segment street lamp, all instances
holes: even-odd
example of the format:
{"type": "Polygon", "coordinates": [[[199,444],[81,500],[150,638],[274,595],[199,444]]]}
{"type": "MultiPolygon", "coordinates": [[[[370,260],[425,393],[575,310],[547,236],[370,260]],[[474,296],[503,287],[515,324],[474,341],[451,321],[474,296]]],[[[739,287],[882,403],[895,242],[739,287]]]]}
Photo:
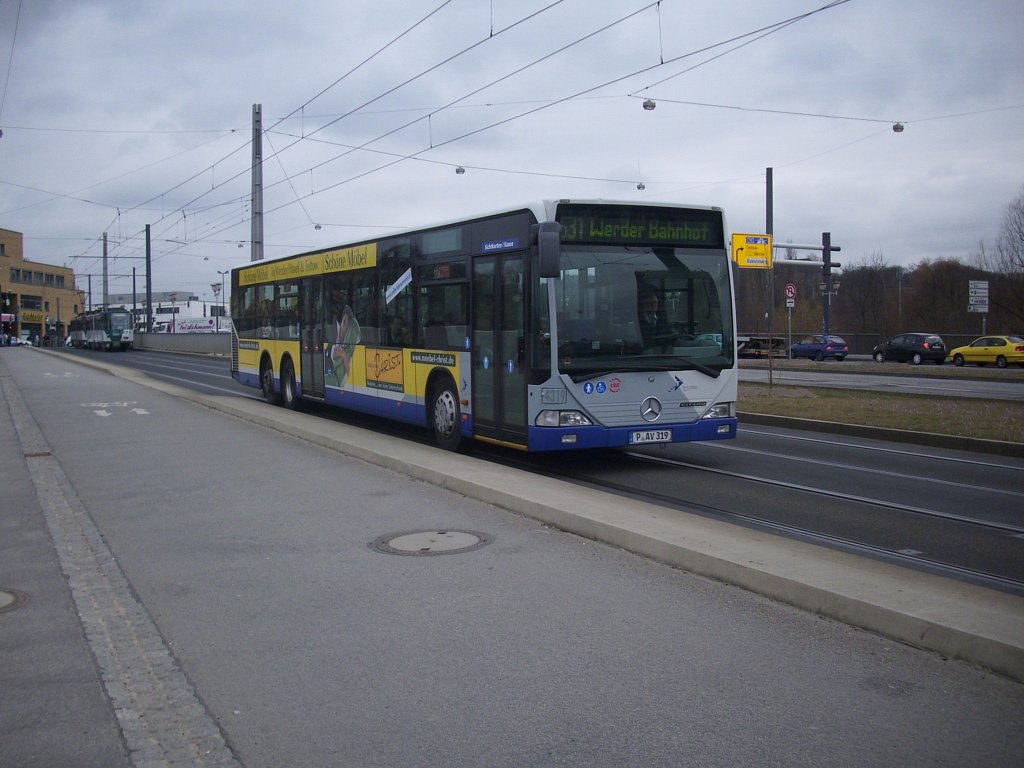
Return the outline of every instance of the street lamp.
{"type": "MultiPolygon", "coordinates": [[[[215,283],[211,285],[215,299],[215,305],[219,304],[219,296],[223,286],[221,283],[215,283]]],[[[220,315],[216,313],[216,331],[219,332],[219,325],[220,315]]]]}
{"type": "MultiPolygon", "coordinates": [[[[230,270],[221,271],[219,270],[216,272],[221,276],[220,291],[220,295],[222,296],[221,303],[221,311],[217,321],[217,329],[219,332],[219,318],[225,314],[225,307],[227,296],[226,296],[224,279],[226,275],[230,273],[230,270]]],[[[215,296],[217,292],[215,288],[215,296]]]]}

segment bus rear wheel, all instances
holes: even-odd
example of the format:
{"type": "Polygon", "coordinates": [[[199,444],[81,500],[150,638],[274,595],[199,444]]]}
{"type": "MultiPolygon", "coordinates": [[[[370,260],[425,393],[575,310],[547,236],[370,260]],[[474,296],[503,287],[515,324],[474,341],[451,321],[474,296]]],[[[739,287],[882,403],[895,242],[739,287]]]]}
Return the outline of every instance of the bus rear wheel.
{"type": "Polygon", "coordinates": [[[272,365],[266,360],[261,367],[260,378],[261,388],[264,398],[269,404],[274,405],[278,404],[278,396],[274,389],[274,378],[272,365]]]}
{"type": "Polygon", "coordinates": [[[461,418],[459,401],[453,383],[449,380],[440,382],[433,388],[432,405],[433,420],[432,421],[435,438],[438,446],[446,450],[457,451],[461,444],[461,418]]]}
{"type": "Polygon", "coordinates": [[[296,410],[298,401],[296,391],[295,375],[291,362],[285,362],[282,367],[281,376],[281,402],[284,407],[290,410],[296,410]]]}

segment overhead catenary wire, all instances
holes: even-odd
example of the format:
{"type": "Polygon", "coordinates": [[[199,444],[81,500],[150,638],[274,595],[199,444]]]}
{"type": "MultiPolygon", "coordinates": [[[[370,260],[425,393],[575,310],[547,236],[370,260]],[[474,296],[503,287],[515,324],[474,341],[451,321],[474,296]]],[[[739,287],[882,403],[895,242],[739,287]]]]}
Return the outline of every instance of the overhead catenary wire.
{"type": "MultiPolygon", "coordinates": [[[[3,88],[0,92],[0,119],[2,119],[6,100],[6,96],[13,67],[14,53],[16,46],[18,31],[20,24],[20,18],[22,6],[22,0],[18,0],[16,13],[12,36],[11,47],[8,62],[7,71],[4,80],[3,88]]],[[[3,132],[0,132],[1,137],[3,132]]]]}
{"type": "MultiPolygon", "coordinates": [[[[445,0],[441,5],[394,38],[369,57],[308,100],[279,121],[286,119],[300,111],[328,91],[336,86],[350,75],[438,12],[453,0],[445,0]]],[[[141,203],[125,210],[137,210],[170,193],[180,188],[211,170],[250,145],[250,141],[246,142],[225,155],[213,164],[204,168],[181,182],[141,203]]],[[[179,212],[183,213],[189,206],[203,198],[211,191],[225,185],[237,178],[242,174],[236,174],[223,181],[205,193],[194,198],[158,219],[154,224],[158,224],[164,221],[170,216],[179,212]]],[[[236,129],[231,129],[232,134],[236,129]]]]}
{"type": "MultiPolygon", "coordinates": [[[[537,17],[543,13],[562,3],[566,0],[555,0],[537,11],[496,32],[492,30],[490,35],[462,49],[439,62],[381,93],[331,120],[310,133],[304,133],[300,138],[283,148],[280,152],[284,152],[304,140],[308,140],[318,133],[348,117],[359,112],[366,107],[376,102],[445,65],[466,54],[483,44],[489,42],[499,36],[504,34],[537,17]]],[[[302,170],[298,175],[306,173],[321,167],[350,153],[345,152],[327,161],[302,170]]],[[[378,50],[375,56],[405,35],[413,28],[418,25],[434,14],[429,14],[424,19],[392,40],[388,45],[378,50]]],[[[333,82],[332,87],[356,70],[358,66],[344,76],[333,82]]],[[[248,172],[248,170],[239,173],[224,182],[225,184],[248,172]]],[[[374,139],[373,141],[377,141],[394,133],[396,131],[391,131],[374,139]]],[[[264,186],[265,191],[288,179],[264,186]]],[[[397,131],[424,118],[419,118],[396,130],[397,131]]],[[[288,116],[294,115],[299,110],[293,110],[288,116]]],[[[274,124],[279,124],[285,117],[274,124]]],[[[327,91],[325,89],[318,96],[327,91]]],[[[312,99],[305,104],[312,103],[312,99]]]]}
{"type": "MultiPolygon", "coordinates": [[[[336,80],[288,114],[285,118],[281,118],[275,125],[303,110],[307,106],[313,102],[325,93],[336,86],[368,62],[378,56],[412,31],[424,23],[451,2],[451,0],[446,0],[443,3],[396,36],[387,43],[336,80]]],[[[214,188],[223,186],[238,178],[249,170],[247,169],[226,179],[214,188]]],[[[179,210],[183,210],[196,202],[206,196],[210,192],[206,192],[185,203],[179,210]]],[[[194,175],[172,188],[169,192],[180,187],[204,173],[207,169],[205,169],[199,174],[194,175]]],[[[219,162],[223,162],[228,159],[231,155],[243,148],[250,145],[248,141],[247,143],[233,152],[223,158],[219,162]]],[[[163,222],[167,217],[166,215],[160,219],[156,223],[163,222]]],[[[565,0],[558,0],[551,5],[557,5],[565,0]]],[[[326,126],[322,126],[316,130],[321,130],[326,126]]],[[[286,150],[295,144],[285,148],[286,150]]],[[[151,198],[149,202],[157,198],[151,198]]],[[[344,116],[337,118],[341,120],[344,116]]],[[[383,95],[376,98],[382,98],[383,95]]]]}
{"type": "MultiPolygon", "coordinates": [[[[584,96],[609,85],[629,78],[664,65],[679,61],[683,59],[697,55],[702,52],[712,49],[747,36],[761,32],[766,29],[775,29],[789,23],[793,23],[793,20],[787,20],[766,28],[734,37],[729,40],[717,43],[713,46],[708,46],[697,51],[692,51],[686,54],[672,58],[667,62],[663,62],[663,53],[658,64],[642,68],[623,76],[580,91],[563,98],[549,101],[534,109],[528,110],[500,121],[494,122],[488,125],[462,134],[415,153],[397,156],[394,160],[371,170],[343,180],[331,185],[322,188],[316,192],[312,192],[304,198],[327,191],[336,187],[366,176],[407,159],[420,159],[420,155],[432,148],[437,148],[468,137],[489,129],[521,118],[574,98],[579,98],[584,96]]],[[[401,84],[387,91],[374,99],[370,100],[350,111],[321,126],[311,133],[302,136],[296,141],[308,140],[316,133],[323,130],[331,125],[348,116],[373,103],[389,93],[409,83],[449,61],[455,57],[453,56],[440,63],[435,65],[416,76],[405,81],[401,84]]],[[[521,67],[482,88],[476,89],[468,94],[433,111],[431,114],[435,114],[441,110],[454,107],[460,102],[480,92],[485,88],[490,87],[496,83],[520,73],[530,66],[531,66],[569,48],[575,43],[563,47],[523,67],[521,67]]],[[[345,152],[326,162],[315,165],[300,172],[303,174],[309,172],[311,173],[315,168],[318,168],[335,159],[358,149],[365,149],[371,144],[387,136],[392,135],[396,131],[413,124],[419,120],[425,119],[421,117],[397,129],[390,131],[355,148],[350,148],[345,152]]],[[[804,18],[809,15],[849,1],[850,0],[837,0],[837,2],[831,3],[807,14],[802,14],[799,18],[804,18]]],[[[213,237],[224,229],[216,229],[213,231],[208,231],[202,235],[197,235],[197,238],[204,239],[213,237]]],[[[322,91],[314,97],[306,102],[300,109],[304,108],[330,88],[333,84],[322,91]]],[[[297,196],[296,200],[273,209],[271,210],[278,210],[295,202],[301,203],[302,198],[297,196]]],[[[580,40],[590,37],[611,26],[624,20],[623,19],[586,36],[580,40]]],[[[562,176],[566,178],[586,178],[576,176],[561,174],[542,174],[553,176],[562,176]]],[[[205,197],[210,192],[207,192],[190,201],[185,207],[205,197]]],[[[661,4],[656,2],[646,6],[639,11],[645,10],[653,6],[658,6],[661,4]]],[[[469,48],[465,49],[467,51],[480,44],[485,41],[480,41],[469,48]]],[[[233,179],[229,179],[223,181],[216,186],[219,187],[233,179]]],[[[501,169],[486,169],[489,170],[501,171],[501,169]]],[[[522,23],[526,20],[520,20],[517,24],[522,23]]],[[[287,177],[290,183],[292,177],[287,177]]],[[[175,210],[185,210],[183,207],[175,210]]],[[[696,65],[701,66],[706,62],[696,65]]],[[[182,185],[179,184],[172,190],[182,185]]],[[[280,151],[286,151],[288,147],[280,151]]],[[[237,178],[239,174],[231,178],[237,178]]],[[[340,82],[341,78],[334,83],[340,82]]],[[[171,215],[167,214],[164,218],[171,215]]],[[[294,146],[294,143],[288,146],[294,146]]],[[[594,180],[603,180],[594,178],[594,180]]],[[[307,217],[310,218],[307,211],[307,217]]],[[[295,111],[290,114],[294,115],[295,111]]],[[[233,222],[230,226],[234,226],[233,222]]],[[[677,73],[675,76],[682,73],[677,73]]],[[[275,152],[275,155],[280,153],[275,152]]],[[[629,14],[631,16],[636,14],[629,14]]],[[[494,34],[492,29],[492,35],[494,34]]],[[[163,219],[157,220],[162,221],[163,219]]]]}
{"type": "MultiPolygon", "coordinates": [[[[308,134],[303,135],[299,140],[280,151],[285,151],[299,141],[309,139],[316,133],[355,113],[387,95],[447,63],[491,39],[494,35],[503,33],[533,18],[564,0],[560,0],[549,5],[537,12],[521,19],[514,24],[496,33],[492,32],[492,36],[477,42],[470,46],[397,85],[374,98],[337,117],[308,134]]],[[[493,81],[484,87],[477,89],[435,110],[430,114],[435,114],[444,109],[449,108],[493,85],[516,75],[528,68],[557,54],[597,34],[625,21],[639,13],[653,7],[659,7],[661,2],[653,2],[624,17],[580,38],[575,41],[548,54],[523,67],[521,67],[506,75],[493,81]]],[[[514,116],[453,138],[439,144],[436,146],[442,146],[467,137],[488,129],[534,113],[554,105],[592,92],[613,83],[618,82],[641,73],[664,65],[662,54],[659,64],[644,68],[638,71],[560,99],[548,102],[535,109],[526,111],[514,116]]],[[[432,12],[395,38],[387,45],[383,47],[340,78],[336,80],[329,86],[307,101],[299,108],[291,112],[289,116],[294,114],[307,106],[340,82],[346,77],[384,50],[391,44],[401,38],[418,25],[448,4],[444,3],[432,12]]],[[[772,29],[793,23],[794,19],[788,19],[782,22],[748,33],[730,39],[674,58],[664,63],[672,63],[698,54],[745,37],[762,32],[767,29],[772,29]]],[[[327,191],[341,185],[366,176],[369,172],[343,180],[335,184],[324,187],[317,192],[306,196],[307,197],[327,191]]],[[[359,148],[363,148],[419,121],[414,120],[398,128],[388,132],[364,144],[359,148]]],[[[299,173],[305,173],[321,167],[334,160],[351,153],[355,149],[350,149],[345,152],[329,160],[306,169],[299,173]]],[[[828,5],[795,18],[800,19],[829,8],[850,1],[848,0],[838,0],[828,5]]],[[[404,159],[410,159],[424,153],[421,151],[411,155],[406,155],[372,171],[382,170],[404,159]]],[[[209,190],[174,211],[183,210],[207,195],[209,190]]],[[[182,186],[209,169],[205,169],[167,191],[169,192],[182,186]]],[[[222,181],[217,187],[222,186],[239,177],[240,173],[222,181]]],[[[222,229],[206,233],[205,237],[211,237],[224,229],[222,229]]],[[[172,213],[168,213],[156,222],[158,223],[167,218],[172,213]]],[[[154,197],[142,204],[147,204],[158,198],[154,197]]],[[[272,210],[276,210],[294,203],[288,203],[272,210]]],[[[231,153],[217,162],[224,162],[231,153]]],[[[301,202],[301,198],[296,198],[295,202],[301,202]]],[[[284,182],[277,182],[268,188],[284,182]]]]}
{"type": "MultiPolygon", "coordinates": [[[[537,107],[487,125],[398,158],[369,171],[363,172],[321,189],[316,194],[330,190],[390,167],[404,160],[416,158],[424,153],[536,113],[551,107],[594,92],[613,84],[627,80],[649,71],[683,60],[748,37],[757,35],[764,36],[766,30],[786,26],[850,1],[846,0],[836,0],[815,10],[679,55],[664,62],[646,66],[629,73],[558,99],[547,102],[537,107]]],[[[615,21],[517,69],[435,110],[434,114],[478,93],[582,42],[654,6],[659,5],[659,0],[615,21]]],[[[407,127],[424,118],[418,118],[359,146],[359,150],[407,127]]],[[[294,204],[286,203],[264,212],[269,213],[294,204]]],[[[708,60],[697,65],[701,66],[712,60],[708,60]]]]}

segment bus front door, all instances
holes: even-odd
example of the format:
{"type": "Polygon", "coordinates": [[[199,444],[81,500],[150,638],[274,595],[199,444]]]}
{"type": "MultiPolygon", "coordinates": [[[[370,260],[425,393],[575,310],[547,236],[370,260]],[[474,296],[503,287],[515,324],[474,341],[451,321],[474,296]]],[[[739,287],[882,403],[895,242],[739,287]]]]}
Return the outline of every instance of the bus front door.
{"type": "Polygon", "coordinates": [[[323,310],[322,277],[314,277],[302,280],[300,305],[301,309],[301,372],[302,394],[314,397],[323,397],[325,389],[324,375],[323,310]]]}
{"type": "Polygon", "coordinates": [[[477,258],[474,263],[473,288],[473,416],[476,435],[497,441],[523,446],[527,445],[526,406],[524,266],[525,262],[522,252],[506,255],[477,258]]]}

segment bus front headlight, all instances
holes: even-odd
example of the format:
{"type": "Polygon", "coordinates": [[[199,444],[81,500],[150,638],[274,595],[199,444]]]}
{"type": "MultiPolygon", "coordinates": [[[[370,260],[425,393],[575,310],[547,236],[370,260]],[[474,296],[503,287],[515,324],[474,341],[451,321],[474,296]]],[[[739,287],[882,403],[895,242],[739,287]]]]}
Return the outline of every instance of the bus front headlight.
{"type": "Polygon", "coordinates": [[[573,410],[560,411],[554,410],[546,410],[540,412],[536,418],[535,422],[536,426],[545,427],[568,427],[589,426],[593,423],[586,415],[581,412],[573,410]]]}
{"type": "Polygon", "coordinates": [[[735,402],[728,402],[726,403],[719,403],[712,406],[702,417],[703,419],[722,418],[727,418],[735,416],[735,402]]]}

